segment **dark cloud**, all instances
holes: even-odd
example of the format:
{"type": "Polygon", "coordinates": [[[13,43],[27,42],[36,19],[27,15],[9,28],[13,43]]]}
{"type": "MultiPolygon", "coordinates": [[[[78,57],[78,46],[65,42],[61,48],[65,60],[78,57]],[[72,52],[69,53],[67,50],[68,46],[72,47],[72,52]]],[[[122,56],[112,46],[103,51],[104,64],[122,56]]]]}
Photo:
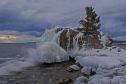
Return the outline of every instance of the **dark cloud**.
{"type": "Polygon", "coordinates": [[[125,32],[126,34],[126,27],[125,29],[126,20],[125,22],[126,16],[126,11],[125,7],[126,1],[124,0],[0,0],[0,30],[15,30],[23,32],[29,32],[29,34],[40,36],[45,30],[53,27],[58,25],[67,26],[79,26],[79,20],[83,18],[84,18],[84,7],[87,6],[94,6],[97,13],[101,16],[102,24],[102,30],[111,34],[114,36],[115,35],[124,35],[125,32]],[[121,29],[121,30],[118,29],[122,28],[121,29]]]}

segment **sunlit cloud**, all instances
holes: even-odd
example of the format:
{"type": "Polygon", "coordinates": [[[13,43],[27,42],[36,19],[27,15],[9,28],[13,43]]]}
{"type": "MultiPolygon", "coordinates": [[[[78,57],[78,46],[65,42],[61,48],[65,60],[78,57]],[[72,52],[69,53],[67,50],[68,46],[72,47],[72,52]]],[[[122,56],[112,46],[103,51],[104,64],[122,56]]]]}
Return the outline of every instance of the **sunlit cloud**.
{"type": "Polygon", "coordinates": [[[31,42],[38,42],[40,38],[38,37],[33,36],[28,33],[30,32],[25,32],[11,31],[0,31],[0,43],[18,43],[31,42]]]}

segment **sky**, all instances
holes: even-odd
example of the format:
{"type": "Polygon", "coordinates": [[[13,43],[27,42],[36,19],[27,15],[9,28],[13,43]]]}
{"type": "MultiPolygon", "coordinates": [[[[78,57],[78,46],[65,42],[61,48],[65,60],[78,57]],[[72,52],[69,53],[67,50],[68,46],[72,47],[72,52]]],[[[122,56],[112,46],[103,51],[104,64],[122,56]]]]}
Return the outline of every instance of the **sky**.
{"type": "Polygon", "coordinates": [[[0,0],[0,31],[5,33],[5,30],[7,34],[8,33],[20,32],[26,34],[37,36],[41,36],[43,32],[47,29],[54,28],[52,27],[59,26],[69,26],[71,27],[76,26],[80,26],[79,21],[85,17],[85,13],[84,8],[87,6],[92,6],[94,7],[96,12],[101,18],[101,23],[102,25],[100,30],[114,37],[115,36],[126,36],[126,9],[125,4],[126,6],[126,0],[0,0]]]}

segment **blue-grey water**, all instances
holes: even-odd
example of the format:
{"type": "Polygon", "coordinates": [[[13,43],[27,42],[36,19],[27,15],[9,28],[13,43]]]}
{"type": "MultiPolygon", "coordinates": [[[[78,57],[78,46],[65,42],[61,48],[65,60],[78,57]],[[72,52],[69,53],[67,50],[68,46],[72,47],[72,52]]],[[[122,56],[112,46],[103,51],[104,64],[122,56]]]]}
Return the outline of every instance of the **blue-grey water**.
{"type": "Polygon", "coordinates": [[[28,49],[31,48],[35,48],[36,46],[36,44],[34,43],[0,43],[0,64],[8,61],[14,59],[19,58],[26,55],[28,49]]]}

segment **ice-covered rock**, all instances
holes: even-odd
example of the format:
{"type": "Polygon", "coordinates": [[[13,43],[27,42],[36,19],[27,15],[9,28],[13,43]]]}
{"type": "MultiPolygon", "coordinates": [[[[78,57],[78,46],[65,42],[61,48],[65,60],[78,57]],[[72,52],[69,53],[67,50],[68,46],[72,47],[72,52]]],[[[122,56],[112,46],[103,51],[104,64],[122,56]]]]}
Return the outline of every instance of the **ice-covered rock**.
{"type": "Polygon", "coordinates": [[[85,66],[85,68],[84,66],[81,70],[81,73],[87,75],[91,75],[92,71],[92,68],[90,67],[85,66]]]}
{"type": "Polygon", "coordinates": [[[85,76],[81,76],[79,77],[75,80],[74,84],[86,84],[88,82],[88,78],[84,77],[85,76]]]}
{"type": "Polygon", "coordinates": [[[70,68],[76,71],[80,70],[80,67],[76,65],[72,65],[68,67],[70,67],[70,68]]]}

